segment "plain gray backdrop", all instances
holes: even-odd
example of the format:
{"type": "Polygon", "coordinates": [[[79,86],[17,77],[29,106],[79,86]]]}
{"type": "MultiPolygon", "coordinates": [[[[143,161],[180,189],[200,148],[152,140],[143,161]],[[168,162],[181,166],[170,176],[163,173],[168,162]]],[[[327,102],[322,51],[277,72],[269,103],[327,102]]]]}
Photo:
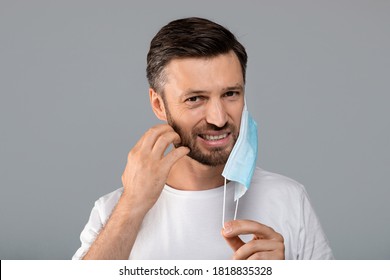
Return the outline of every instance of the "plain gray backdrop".
{"type": "Polygon", "coordinates": [[[390,193],[388,177],[390,170],[390,125],[389,121],[390,87],[390,1],[242,1],[79,1],[34,1],[0,0],[0,259],[70,259],[80,245],[79,237],[96,199],[121,186],[121,176],[128,152],[149,127],[158,123],[150,108],[145,73],[147,51],[151,39],[162,26],[174,19],[191,16],[207,17],[229,28],[246,47],[249,55],[246,93],[250,111],[259,124],[260,151],[258,165],[265,169],[291,177],[305,185],[332,246],[336,259],[390,259],[390,193]]]}

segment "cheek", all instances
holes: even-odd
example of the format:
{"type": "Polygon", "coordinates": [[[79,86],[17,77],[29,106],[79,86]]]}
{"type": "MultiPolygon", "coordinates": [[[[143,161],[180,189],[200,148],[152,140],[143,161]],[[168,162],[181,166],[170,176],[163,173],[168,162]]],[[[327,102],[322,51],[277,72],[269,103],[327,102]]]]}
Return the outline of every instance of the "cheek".
{"type": "Polygon", "coordinates": [[[192,130],[195,127],[201,122],[203,118],[203,114],[202,110],[183,110],[182,112],[178,112],[177,117],[176,115],[175,120],[184,130],[188,131],[192,130]]]}
{"type": "Polygon", "coordinates": [[[236,119],[235,124],[238,129],[240,129],[241,121],[242,114],[239,114],[236,119]]]}
{"type": "Polygon", "coordinates": [[[231,121],[234,122],[235,125],[239,125],[240,123],[243,110],[244,107],[242,106],[234,105],[236,106],[232,106],[227,109],[227,112],[230,117],[231,121]]]}

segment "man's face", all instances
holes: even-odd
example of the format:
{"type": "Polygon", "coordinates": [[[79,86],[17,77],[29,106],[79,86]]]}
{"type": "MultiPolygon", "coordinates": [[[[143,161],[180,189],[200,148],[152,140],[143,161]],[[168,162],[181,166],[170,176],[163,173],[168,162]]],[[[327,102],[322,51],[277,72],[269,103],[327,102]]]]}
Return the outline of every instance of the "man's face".
{"type": "Polygon", "coordinates": [[[233,51],[213,58],[189,58],[172,60],[165,68],[166,80],[163,99],[168,122],[181,137],[180,145],[189,147],[191,151],[188,156],[205,165],[214,166],[225,164],[236,141],[238,136],[242,110],[244,105],[244,83],[240,63],[233,51]]]}

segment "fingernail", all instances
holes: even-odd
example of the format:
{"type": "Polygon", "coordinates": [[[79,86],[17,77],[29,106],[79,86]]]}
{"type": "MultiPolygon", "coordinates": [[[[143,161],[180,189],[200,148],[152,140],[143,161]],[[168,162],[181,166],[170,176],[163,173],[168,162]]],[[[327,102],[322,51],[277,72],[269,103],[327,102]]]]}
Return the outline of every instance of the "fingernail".
{"type": "Polygon", "coordinates": [[[227,234],[231,233],[233,230],[230,224],[228,223],[226,223],[224,229],[224,233],[227,234]]]}

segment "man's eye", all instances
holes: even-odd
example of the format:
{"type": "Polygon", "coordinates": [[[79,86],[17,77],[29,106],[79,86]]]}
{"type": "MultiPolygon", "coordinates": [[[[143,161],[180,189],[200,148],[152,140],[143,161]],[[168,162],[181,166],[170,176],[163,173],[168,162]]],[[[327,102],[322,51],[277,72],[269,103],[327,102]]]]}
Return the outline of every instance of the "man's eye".
{"type": "Polygon", "coordinates": [[[201,97],[199,96],[194,96],[192,97],[191,97],[187,99],[186,98],[186,102],[188,102],[192,103],[197,102],[201,100],[201,97]]]}
{"type": "Polygon", "coordinates": [[[239,93],[235,91],[229,91],[225,93],[226,98],[227,97],[230,97],[237,96],[239,93]]]}

